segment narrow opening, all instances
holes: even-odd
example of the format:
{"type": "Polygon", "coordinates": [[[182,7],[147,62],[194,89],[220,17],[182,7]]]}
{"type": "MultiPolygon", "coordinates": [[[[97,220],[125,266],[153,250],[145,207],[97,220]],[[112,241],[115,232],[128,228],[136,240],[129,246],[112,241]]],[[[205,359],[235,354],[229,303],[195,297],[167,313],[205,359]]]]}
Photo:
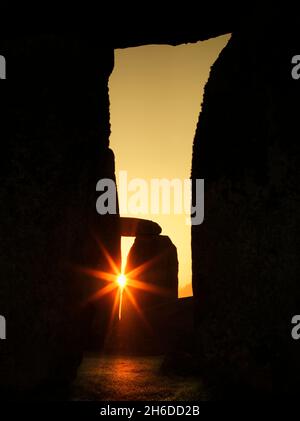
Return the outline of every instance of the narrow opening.
{"type": "MultiPolygon", "coordinates": [[[[191,243],[191,227],[185,222],[188,216],[184,210],[178,214],[174,214],[172,201],[170,201],[170,213],[165,215],[161,208],[158,212],[152,210],[150,187],[147,193],[148,202],[140,205],[138,214],[133,212],[124,203],[134,191],[128,192],[128,185],[120,185],[119,171],[126,172],[127,182],[137,178],[146,182],[145,186],[151,186],[151,179],[189,179],[191,170],[192,147],[196,126],[201,108],[204,87],[209,75],[210,68],[231,36],[225,35],[203,42],[181,45],[175,47],[166,45],[152,45],[115,50],[115,66],[109,82],[111,129],[110,145],[116,155],[116,172],[120,202],[120,210],[121,216],[141,217],[155,221],[162,227],[162,234],[169,236],[177,249],[179,264],[179,297],[192,296],[191,243]]],[[[122,237],[122,267],[124,271],[128,252],[135,238],[122,237]]]]}

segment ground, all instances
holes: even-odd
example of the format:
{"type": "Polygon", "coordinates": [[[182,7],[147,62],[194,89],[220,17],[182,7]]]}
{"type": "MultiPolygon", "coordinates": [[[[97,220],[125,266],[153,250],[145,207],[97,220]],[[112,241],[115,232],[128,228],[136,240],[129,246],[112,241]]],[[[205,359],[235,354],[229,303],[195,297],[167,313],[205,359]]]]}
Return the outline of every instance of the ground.
{"type": "Polygon", "coordinates": [[[159,356],[108,356],[93,354],[89,354],[84,359],[79,371],[77,379],[74,384],[72,391],[72,400],[95,401],[112,401],[116,400],[149,401],[153,400],[168,401],[179,401],[206,400],[205,394],[203,388],[199,379],[191,377],[167,376],[159,372],[163,357],[159,356]]]}

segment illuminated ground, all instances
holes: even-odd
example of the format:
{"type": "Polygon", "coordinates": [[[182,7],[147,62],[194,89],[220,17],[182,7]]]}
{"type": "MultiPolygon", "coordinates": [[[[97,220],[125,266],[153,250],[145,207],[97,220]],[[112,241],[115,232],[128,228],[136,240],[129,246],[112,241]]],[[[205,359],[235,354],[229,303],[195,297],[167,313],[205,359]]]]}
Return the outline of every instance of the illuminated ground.
{"type": "Polygon", "coordinates": [[[192,400],[206,400],[198,378],[184,378],[176,376],[165,376],[161,374],[159,369],[162,362],[162,357],[132,357],[89,355],[84,360],[80,368],[72,393],[72,400],[108,401],[117,400],[164,400],[168,401],[175,400],[179,401],[192,400]]]}

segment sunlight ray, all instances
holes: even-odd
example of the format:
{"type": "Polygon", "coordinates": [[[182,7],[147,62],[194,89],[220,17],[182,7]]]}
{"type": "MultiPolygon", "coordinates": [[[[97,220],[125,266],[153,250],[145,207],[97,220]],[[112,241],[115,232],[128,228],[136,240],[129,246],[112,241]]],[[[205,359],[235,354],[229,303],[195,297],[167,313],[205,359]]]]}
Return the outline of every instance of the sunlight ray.
{"type": "Polygon", "coordinates": [[[93,295],[88,299],[88,302],[94,301],[101,298],[106,295],[113,291],[113,290],[117,288],[117,284],[115,283],[111,283],[102,288],[93,295]]]}
{"type": "Polygon", "coordinates": [[[152,332],[152,328],[151,327],[144,316],[144,315],[135,298],[129,289],[126,289],[126,294],[137,312],[139,316],[147,328],[152,332]]]}

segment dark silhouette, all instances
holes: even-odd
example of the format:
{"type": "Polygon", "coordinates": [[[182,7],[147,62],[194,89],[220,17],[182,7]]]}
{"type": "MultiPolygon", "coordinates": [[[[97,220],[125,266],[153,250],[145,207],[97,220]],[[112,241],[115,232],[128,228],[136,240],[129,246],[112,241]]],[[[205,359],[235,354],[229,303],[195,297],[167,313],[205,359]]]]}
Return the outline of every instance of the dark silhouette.
{"type": "Polygon", "coordinates": [[[96,312],[102,338],[105,338],[112,301],[108,296],[97,308],[83,305],[102,284],[79,271],[77,267],[97,267],[106,272],[111,270],[104,249],[120,267],[120,223],[118,215],[99,216],[96,212],[96,182],[101,178],[114,178],[114,156],[109,147],[109,119],[108,79],[113,67],[113,49],[155,43],[177,44],[196,41],[231,32],[232,39],[213,67],[206,89],[193,150],[192,178],[205,178],[205,222],[192,230],[193,283],[196,326],[194,356],[198,371],[220,398],[234,386],[241,392],[275,396],[291,395],[298,390],[300,373],[298,354],[299,344],[290,338],[290,318],[299,312],[299,179],[298,104],[300,84],[291,77],[291,59],[299,47],[297,26],[289,19],[289,29],[284,26],[284,11],[273,8],[265,12],[259,7],[239,9],[231,3],[221,6],[201,4],[201,12],[178,10],[176,17],[160,20],[155,10],[155,19],[123,20],[115,31],[116,23],[111,21],[111,37],[100,23],[108,16],[99,14],[96,29],[79,34],[72,30],[54,34],[44,29],[43,33],[23,32],[21,26],[1,24],[0,52],[7,60],[7,80],[0,83],[1,104],[6,104],[1,113],[1,189],[0,193],[1,257],[0,309],[8,321],[10,338],[0,341],[0,388],[30,393],[40,387],[70,384],[81,361],[83,350],[90,338],[87,333],[96,312]]]}

